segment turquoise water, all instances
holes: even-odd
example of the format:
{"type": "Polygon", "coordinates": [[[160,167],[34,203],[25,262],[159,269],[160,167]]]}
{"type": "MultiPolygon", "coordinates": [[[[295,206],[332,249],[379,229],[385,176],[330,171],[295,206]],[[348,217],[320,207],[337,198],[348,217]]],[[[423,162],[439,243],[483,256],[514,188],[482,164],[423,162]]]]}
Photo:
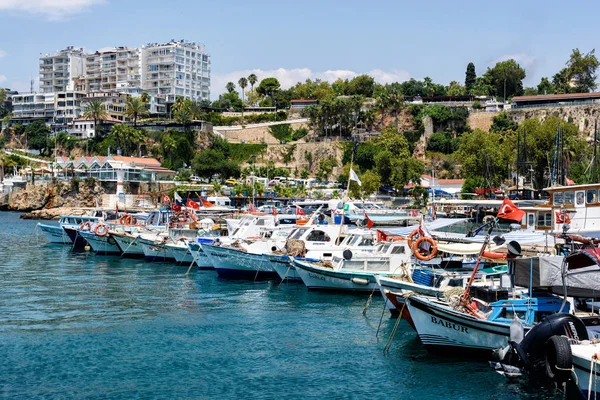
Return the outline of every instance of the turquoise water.
{"type": "Polygon", "coordinates": [[[72,253],[69,246],[45,244],[44,238],[35,234],[35,221],[22,221],[13,212],[0,215],[0,397],[14,399],[46,398],[109,399],[288,399],[306,398],[363,399],[384,396],[390,399],[534,399],[561,398],[552,389],[532,388],[521,382],[512,383],[491,371],[486,362],[471,362],[428,355],[410,328],[402,322],[389,354],[383,354],[386,338],[395,323],[385,315],[379,340],[375,336],[383,305],[379,296],[375,297],[366,317],[361,314],[367,297],[351,295],[309,292],[303,286],[259,282],[231,282],[220,280],[213,271],[194,271],[186,277],[186,267],[94,255],[86,252],[72,253]]]}

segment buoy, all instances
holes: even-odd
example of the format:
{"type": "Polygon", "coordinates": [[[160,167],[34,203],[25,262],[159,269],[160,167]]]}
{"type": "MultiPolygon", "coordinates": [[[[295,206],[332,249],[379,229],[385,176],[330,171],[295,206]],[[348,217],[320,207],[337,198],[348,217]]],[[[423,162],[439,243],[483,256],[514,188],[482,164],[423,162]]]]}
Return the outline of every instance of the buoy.
{"type": "Polygon", "coordinates": [[[356,284],[365,286],[369,284],[369,280],[367,279],[362,278],[358,278],[354,277],[355,278],[351,278],[351,281],[356,284]]]}
{"type": "Polygon", "coordinates": [[[85,245],[84,248],[85,251],[90,251],[91,249],[92,248],[88,245],[85,245]]]}

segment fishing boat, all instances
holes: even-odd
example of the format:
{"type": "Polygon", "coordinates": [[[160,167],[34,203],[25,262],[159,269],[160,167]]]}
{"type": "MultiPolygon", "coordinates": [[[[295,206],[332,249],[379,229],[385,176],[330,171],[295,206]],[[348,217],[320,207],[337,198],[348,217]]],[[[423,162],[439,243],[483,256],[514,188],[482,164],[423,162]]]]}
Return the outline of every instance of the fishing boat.
{"type": "Polygon", "coordinates": [[[49,243],[72,244],[73,242],[63,228],[63,225],[67,223],[70,217],[68,216],[61,216],[58,225],[54,225],[38,223],[37,228],[44,233],[49,243]]]}
{"type": "Polygon", "coordinates": [[[98,222],[105,221],[106,213],[99,211],[94,211],[92,216],[65,216],[65,220],[61,226],[70,239],[73,244],[73,247],[81,248],[87,245],[86,241],[82,236],[78,234],[78,230],[85,224],[88,223],[93,224],[98,222]]]}
{"type": "Polygon", "coordinates": [[[510,335],[510,325],[516,313],[523,322],[523,327],[526,332],[538,321],[549,315],[559,312],[563,302],[559,297],[546,293],[534,293],[532,297],[526,296],[519,299],[511,299],[501,300],[488,305],[478,301],[476,308],[484,310],[479,316],[451,307],[448,301],[443,301],[436,298],[416,295],[407,297],[406,301],[412,322],[420,340],[430,351],[442,353],[455,352],[462,354],[470,353],[475,355],[490,356],[495,349],[505,347],[508,343],[510,335]]]}
{"type": "Polygon", "coordinates": [[[122,253],[114,238],[109,235],[109,228],[106,224],[99,222],[92,224],[88,223],[83,223],[81,228],[77,232],[78,236],[82,237],[89,245],[96,254],[103,255],[119,255],[122,253]]]}
{"type": "Polygon", "coordinates": [[[214,240],[210,238],[198,238],[197,242],[187,242],[187,244],[189,251],[193,258],[193,262],[197,265],[198,269],[203,270],[213,270],[215,269],[210,259],[203,248],[202,244],[213,244],[214,240]]]}
{"type": "Polygon", "coordinates": [[[308,260],[296,259],[291,260],[296,271],[308,289],[368,292],[372,292],[377,286],[375,275],[389,276],[410,273],[411,266],[411,252],[406,241],[386,243],[381,244],[380,252],[367,256],[353,257],[351,252],[342,258],[334,257],[333,262],[320,261],[316,262],[308,260]]]}

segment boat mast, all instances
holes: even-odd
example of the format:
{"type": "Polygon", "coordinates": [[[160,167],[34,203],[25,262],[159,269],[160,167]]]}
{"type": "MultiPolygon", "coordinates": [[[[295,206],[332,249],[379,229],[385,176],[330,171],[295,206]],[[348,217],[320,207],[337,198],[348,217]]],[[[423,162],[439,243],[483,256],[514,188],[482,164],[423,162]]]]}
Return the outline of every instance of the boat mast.
{"type": "Polygon", "coordinates": [[[593,168],[592,179],[592,183],[598,183],[597,166],[597,118],[595,119],[594,128],[594,138],[593,159],[593,168]]]}
{"type": "Polygon", "coordinates": [[[516,197],[518,197],[519,181],[519,176],[520,156],[520,133],[521,132],[517,131],[517,153],[516,172],[516,192],[515,190],[516,197]]]}
{"type": "Polygon", "coordinates": [[[560,127],[560,122],[558,125],[557,133],[555,139],[555,149],[554,153],[553,166],[551,174],[551,185],[549,186],[554,186],[556,182],[556,175],[558,167],[558,158],[557,160],[559,143],[560,127]]]}

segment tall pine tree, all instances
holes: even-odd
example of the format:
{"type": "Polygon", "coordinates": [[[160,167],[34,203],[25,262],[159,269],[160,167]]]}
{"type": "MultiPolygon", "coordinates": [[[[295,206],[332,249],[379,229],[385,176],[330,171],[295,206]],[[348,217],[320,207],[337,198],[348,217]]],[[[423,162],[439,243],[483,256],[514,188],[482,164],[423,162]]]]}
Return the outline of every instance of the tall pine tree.
{"type": "Polygon", "coordinates": [[[466,71],[465,82],[466,94],[470,94],[471,90],[474,85],[476,81],[476,75],[474,63],[470,62],[467,67],[466,71]]]}

